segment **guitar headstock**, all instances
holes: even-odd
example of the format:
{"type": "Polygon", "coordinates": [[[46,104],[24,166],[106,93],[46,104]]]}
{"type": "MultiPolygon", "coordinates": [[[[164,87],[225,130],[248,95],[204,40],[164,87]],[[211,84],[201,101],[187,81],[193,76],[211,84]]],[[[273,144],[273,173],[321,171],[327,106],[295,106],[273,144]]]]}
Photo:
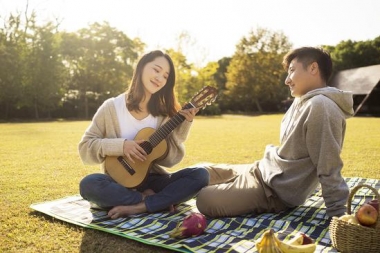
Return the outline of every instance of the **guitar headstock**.
{"type": "Polygon", "coordinates": [[[215,101],[215,100],[217,96],[217,89],[213,87],[207,86],[203,88],[194,96],[193,97],[190,102],[194,108],[203,108],[215,101]]]}

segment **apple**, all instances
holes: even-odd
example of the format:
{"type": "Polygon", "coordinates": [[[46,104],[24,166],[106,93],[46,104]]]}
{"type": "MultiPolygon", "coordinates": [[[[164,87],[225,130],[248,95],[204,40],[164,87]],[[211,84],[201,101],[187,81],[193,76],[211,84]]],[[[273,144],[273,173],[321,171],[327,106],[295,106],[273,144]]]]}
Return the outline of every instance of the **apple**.
{"type": "Polygon", "coordinates": [[[378,199],[374,199],[368,202],[368,204],[372,205],[374,208],[375,206],[375,208],[379,213],[379,203],[378,199]]]}
{"type": "Polygon", "coordinates": [[[360,207],[356,213],[356,217],[360,224],[364,226],[369,226],[374,225],[377,221],[378,216],[378,212],[376,209],[376,208],[369,204],[365,203],[360,207]]]}

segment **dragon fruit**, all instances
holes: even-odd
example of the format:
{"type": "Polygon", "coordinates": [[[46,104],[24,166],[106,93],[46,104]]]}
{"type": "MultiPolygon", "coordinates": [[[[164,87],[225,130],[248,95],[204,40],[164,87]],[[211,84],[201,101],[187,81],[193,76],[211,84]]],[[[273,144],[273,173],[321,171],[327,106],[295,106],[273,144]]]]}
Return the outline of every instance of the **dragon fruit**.
{"type": "Polygon", "coordinates": [[[207,221],[204,215],[200,213],[192,213],[188,215],[187,215],[182,222],[178,223],[177,227],[174,229],[170,235],[170,237],[175,238],[185,238],[195,236],[197,236],[203,233],[207,226],[207,221]]]}

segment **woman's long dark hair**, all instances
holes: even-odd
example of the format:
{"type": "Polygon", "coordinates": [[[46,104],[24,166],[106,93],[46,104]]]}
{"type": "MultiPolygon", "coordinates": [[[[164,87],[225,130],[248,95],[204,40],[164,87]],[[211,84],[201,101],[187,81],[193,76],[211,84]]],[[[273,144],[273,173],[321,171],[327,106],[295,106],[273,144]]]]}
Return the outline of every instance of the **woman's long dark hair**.
{"type": "Polygon", "coordinates": [[[144,68],[146,64],[153,61],[158,57],[164,57],[168,60],[170,68],[168,77],[165,86],[156,93],[152,95],[150,100],[148,104],[148,109],[150,113],[154,116],[162,115],[171,117],[175,115],[180,108],[179,104],[174,93],[175,77],[175,71],[173,62],[170,56],[163,52],[159,50],[155,50],[144,55],[138,62],[133,75],[132,80],[129,87],[127,91],[127,99],[126,103],[129,111],[141,111],[141,108],[139,106],[140,101],[144,98],[145,94],[142,79],[142,73],[144,68]]]}

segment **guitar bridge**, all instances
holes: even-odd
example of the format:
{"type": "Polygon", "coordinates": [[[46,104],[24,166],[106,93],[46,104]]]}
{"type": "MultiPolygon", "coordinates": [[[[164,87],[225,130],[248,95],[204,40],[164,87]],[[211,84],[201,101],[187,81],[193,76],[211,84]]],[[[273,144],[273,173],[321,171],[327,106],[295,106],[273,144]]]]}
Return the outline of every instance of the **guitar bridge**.
{"type": "Polygon", "coordinates": [[[135,174],[136,171],[132,168],[124,158],[125,157],[120,156],[118,157],[117,158],[117,159],[126,171],[131,175],[135,174]]]}

